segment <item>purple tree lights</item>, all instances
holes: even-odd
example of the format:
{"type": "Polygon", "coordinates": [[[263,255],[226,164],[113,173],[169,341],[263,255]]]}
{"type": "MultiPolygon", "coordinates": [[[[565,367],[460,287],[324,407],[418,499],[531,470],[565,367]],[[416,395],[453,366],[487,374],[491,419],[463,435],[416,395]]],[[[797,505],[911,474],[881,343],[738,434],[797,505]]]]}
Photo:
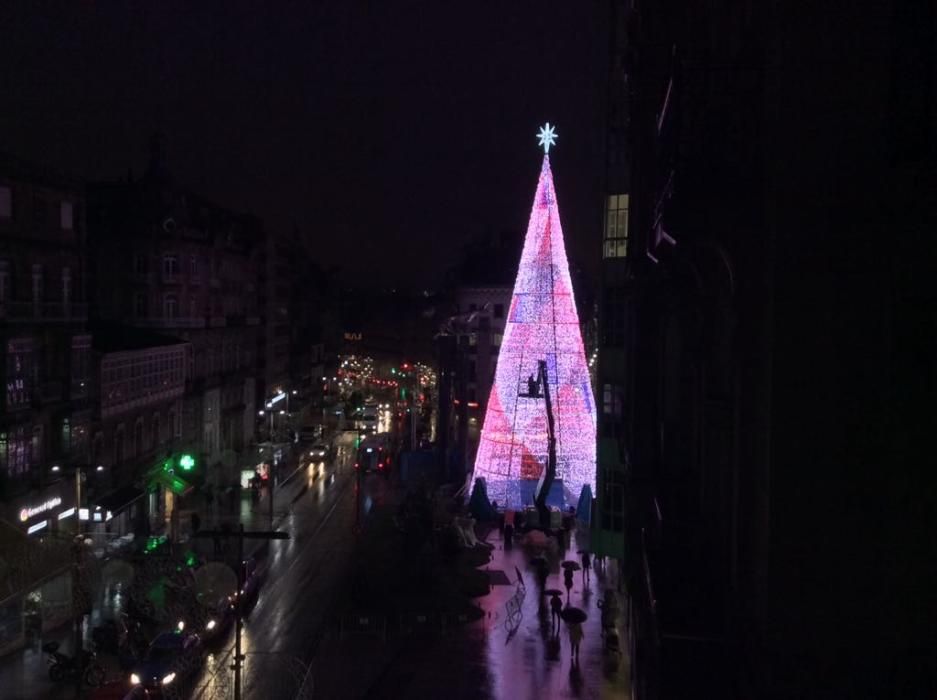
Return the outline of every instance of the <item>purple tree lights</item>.
{"type": "MultiPolygon", "coordinates": [[[[472,478],[485,477],[490,498],[503,507],[515,508],[531,504],[536,484],[547,464],[548,439],[544,399],[528,398],[528,377],[537,376],[538,360],[546,360],[556,426],[557,482],[562,484],[564,505],[575,505],[584,485],[595,491],[596,457],[596,412],[570,276],[549,158],[545,152],[489,400],[472,478]]],[[[549,125],[538,137],[546,150],[556,137],[549,125]]]]}

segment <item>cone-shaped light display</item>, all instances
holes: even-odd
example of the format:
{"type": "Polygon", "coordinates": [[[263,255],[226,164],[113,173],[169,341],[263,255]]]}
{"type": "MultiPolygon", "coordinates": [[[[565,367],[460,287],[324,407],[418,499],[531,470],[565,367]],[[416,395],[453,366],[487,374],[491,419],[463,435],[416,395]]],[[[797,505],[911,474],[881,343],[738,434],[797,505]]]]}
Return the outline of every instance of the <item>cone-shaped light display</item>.
{"type": "Polygon", "coordinates": [[[532,504],[536,484],[547,464],[548,434],[545,400],[528,397],[528,377],[538,377],[538,361],[545,360],[555,419],[557,466],[555,483],[562,483],[563,506],[575,505],[585,484],[595,493],[596,455],[596,412],[570,276],[549,159],[545,153],[530,218],[475,463],[473,478],[485,477],[490,498],[502,507],[515,508],[532,504]]]}

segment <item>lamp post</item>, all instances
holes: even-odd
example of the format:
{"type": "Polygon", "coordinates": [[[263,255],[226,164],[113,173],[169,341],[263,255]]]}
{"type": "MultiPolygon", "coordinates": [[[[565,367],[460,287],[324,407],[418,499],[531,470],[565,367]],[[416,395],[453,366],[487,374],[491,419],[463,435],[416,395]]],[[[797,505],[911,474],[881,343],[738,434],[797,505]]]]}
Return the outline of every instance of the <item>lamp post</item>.
{"type": "Polygon", "coordinates": [[[235,608],[236,610],[235,653],[234,663],[231,668],[235,673],[234,696],[235,700],[241,700],[241,667],[244,656],[241,652],[242,610],[242,598],[241,591],[244,583],[243,579],[244,567],[244,539],[278,539],[282,540],[289,539],[289,534],[281,531],[245,531],[243,522],[236,533],[228,530],[198,531],[192,535],[197,538],[238,538],[237,587],[235,608]]]}

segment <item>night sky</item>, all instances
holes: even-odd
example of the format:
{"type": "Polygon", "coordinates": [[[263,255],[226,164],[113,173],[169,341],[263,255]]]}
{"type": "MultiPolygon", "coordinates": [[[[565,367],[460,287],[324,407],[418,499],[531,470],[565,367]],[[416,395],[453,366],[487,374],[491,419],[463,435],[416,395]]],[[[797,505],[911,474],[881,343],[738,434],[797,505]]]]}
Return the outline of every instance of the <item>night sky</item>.
{"type": "Polygon", "coordinates": [[[541,162],[535,132],[545,120],[558,125],[559,140],[551,156],[570,258],[588,271],[596,270],[599,254],[603,173],[602,134],[608,36],[604,2],[467,2],[458,13],[450,3],[432,1],[336,2],[226,2],[58,3],[5,2],[0,5],[0,149],[90,179],[124,177],[130,168],[139,176],[146,165],[148,135],[157,130],[165,133],[169,168],[179,182],[227,207],[255,212],[274,230],[289,231],[295,222],[325,263],[342,265],[346,278],[397,284],[435,284],[467,240],[478,234],[525,228],[541,162]]]}

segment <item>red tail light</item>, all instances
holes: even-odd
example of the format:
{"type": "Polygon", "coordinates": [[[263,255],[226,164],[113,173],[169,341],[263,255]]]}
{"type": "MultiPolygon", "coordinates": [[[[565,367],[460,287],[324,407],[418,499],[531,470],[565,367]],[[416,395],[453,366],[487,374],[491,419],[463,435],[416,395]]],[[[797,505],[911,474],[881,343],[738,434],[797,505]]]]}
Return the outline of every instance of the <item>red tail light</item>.
{"type": "Polygon", "coordinates": [[[354,466],[355,469],[358,469],[359,468],[359,464],[357,463],[355,463],[354,466]]]}

